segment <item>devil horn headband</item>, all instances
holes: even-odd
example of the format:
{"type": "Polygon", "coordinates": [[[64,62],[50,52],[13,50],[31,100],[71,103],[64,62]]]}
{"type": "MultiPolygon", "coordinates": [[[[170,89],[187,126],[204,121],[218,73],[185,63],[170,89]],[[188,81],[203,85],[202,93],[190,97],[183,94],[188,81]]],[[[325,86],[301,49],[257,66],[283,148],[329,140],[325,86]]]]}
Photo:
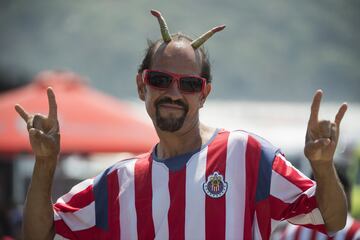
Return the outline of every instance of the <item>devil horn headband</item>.
{"type": "MultiPolygon", "coordinates": [[[[167,43],[171,41],[172,39],[166,23],[160,12],[156,10],[151,10],[151,14],[157,18],[159,23],[163,41],[167,43]]],[[[225,27],[225,25],[221,25],[213,28],[199,37],[191,42],[192,47],[195,49],[199,48],[199,47],[217,32],[218,32],[224,29],[225,27]]]]}
{"type": "Polygon", "coordinates": [[[151,14],[157,18],[159,23],[162,36],[163,39],[166,43],[171,41],[171,37],[166,23],[164,18],[162,16],[160,12],[155,10],[151,10],[151,14]]]}

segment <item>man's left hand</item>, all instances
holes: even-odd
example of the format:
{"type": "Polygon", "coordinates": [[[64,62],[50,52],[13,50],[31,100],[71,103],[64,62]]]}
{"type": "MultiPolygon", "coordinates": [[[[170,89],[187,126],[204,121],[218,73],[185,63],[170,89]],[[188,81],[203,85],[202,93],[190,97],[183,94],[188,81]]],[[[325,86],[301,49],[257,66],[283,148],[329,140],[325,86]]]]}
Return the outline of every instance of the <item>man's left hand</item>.
{"type": "Polygon", "coordinates": [[[334,122],[327,120],[323,120],[319,121],[318,117],[320,106],[321,99],[323,94],[322,90],[317,90],[314,96],[313,101],[311,107],[311,112],[309,120],[307,129],[305,146],[304,150],[305,156],[312,162],[327,161],[333,161],[333,157],[335,152],[339,137],[339,131],[340,123],[347,109],[347,104],[343,103],[339,109],[336,115],[334,122]]]}

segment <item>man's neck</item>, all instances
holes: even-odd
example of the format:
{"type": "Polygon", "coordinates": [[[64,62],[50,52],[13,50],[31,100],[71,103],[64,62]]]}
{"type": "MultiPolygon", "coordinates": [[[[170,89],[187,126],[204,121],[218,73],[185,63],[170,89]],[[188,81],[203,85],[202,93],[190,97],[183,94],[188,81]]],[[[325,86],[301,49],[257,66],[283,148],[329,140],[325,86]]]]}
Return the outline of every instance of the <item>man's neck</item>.
{"type": "Polygon", "coordinates": [[[157,155],[159,159],[165,159],[176,156],[186,153],[194,151],[201,148],[201,146],[208,142],[214,133],[215,129],[204,125],[199,122],[188,131],[183,133],[178,133],[158,132],[160,140],[159,144],[157,146],[157,155]]]}

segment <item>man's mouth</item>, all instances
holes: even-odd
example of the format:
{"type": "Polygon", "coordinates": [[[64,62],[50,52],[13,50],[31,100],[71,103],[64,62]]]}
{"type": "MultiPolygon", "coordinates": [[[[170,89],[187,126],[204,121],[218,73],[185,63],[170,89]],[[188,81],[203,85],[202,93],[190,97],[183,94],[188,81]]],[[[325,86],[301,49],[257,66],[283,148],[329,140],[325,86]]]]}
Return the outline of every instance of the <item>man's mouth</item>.
{"type": "Polygon", "coordinates": [[[185,114],[188,110],[188,107],[183,101],[179,100],[173,100],[169,98],[165,97],[155,103],[155,106],[157,110],[158,111],[162,109],[162,111],[164,111],[185,112],[185,114]]]}
{"type": "Polygon", "coordinates": [[[180,110],[184,110],[184,107],[176,104],[166,103],[161,103],[163,104],[159,104],[159,107],[167,109],[180,110]]]}

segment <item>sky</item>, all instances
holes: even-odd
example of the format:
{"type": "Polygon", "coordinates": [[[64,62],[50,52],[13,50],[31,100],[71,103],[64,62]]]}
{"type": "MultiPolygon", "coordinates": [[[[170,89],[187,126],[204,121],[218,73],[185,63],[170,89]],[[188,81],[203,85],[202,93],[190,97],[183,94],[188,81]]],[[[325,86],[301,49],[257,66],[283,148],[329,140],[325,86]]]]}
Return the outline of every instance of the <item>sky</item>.
{"type": "Polygon", "coordinates": [[[194,38],[200,35],[216,25],[225,24],[227,29],[217,34],[205,44],[210,56],[214,81],[211,99],[275,101],[309,101],[317,88],[323,89],[328,100],[335,102],[360,102],[360,13],[360,3],[355,0],[341,1],[329,0],[309,1],[295,1],[275,0],[270,2],[263,0],[224,1],[208,0],[196,0],[171,1],[161,0],[147,1],[143,0],[125,1],[121,0],[85,1],[56,0],[52,1],[38,0],[29,1],[21,0],[1,0],[0,5],[0,77],[1,85],[15,86],[31,80],[40,71],[52,69],[61,69],[73,71],[87,78],[89,84],[98,89],[121,99],[136,99],[135,76],[147,45],[147,39],[157,40],[160,36],[159,27],[156,20],[150,13],[150,9],[160,10],[166,19],[171,33],[182,32],[194,38]]]}

